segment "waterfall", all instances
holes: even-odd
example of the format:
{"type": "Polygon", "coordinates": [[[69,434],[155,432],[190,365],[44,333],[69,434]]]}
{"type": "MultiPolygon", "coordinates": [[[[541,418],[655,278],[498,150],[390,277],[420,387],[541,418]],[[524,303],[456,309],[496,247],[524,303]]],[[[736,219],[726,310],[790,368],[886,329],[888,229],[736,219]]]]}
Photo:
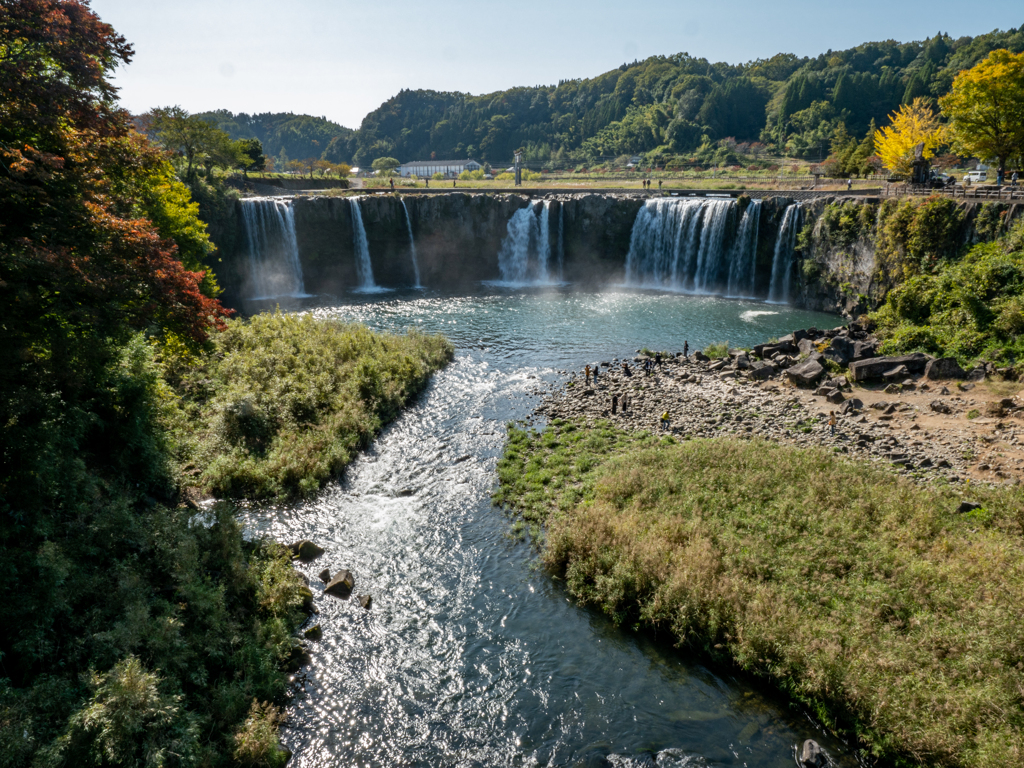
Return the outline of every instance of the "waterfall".
{"type": "Polygon", "coordinates": [[[532,201],[527,207],[517,210],[508,221],[506,236],[502,243],[498,258],[502,282],[514,285],[537,284],[549,284],[550,240],[549,207],[548,200],[538,205],[537,201],[532,201]]]}
{"type": "Polygon", "coordinates": [[[785,303],[789,301],[789,295],[792,271],[792,265],[798,231],[801,212],[801,206],[797,204],[791,204],[785,209],[782,222],[776,240],[773,259],[771,279],[768,300],[772,302],[785,303]]]}
{"type": "Polygon", "coordinates": [[[630,248],[626,258],[626,283],[633,286],[707,292],[721,287],[726,258],[722,254],[730,212],[736,207],[734,201],[726,200],[656,198],[647,201],[638,213],[631,234],[630,248]]]}
{"type": "Polygon", "coordinates": [[[411,259],[415,277],[415,283],[414,288],[421,289],[422,287],[420,279],[420,274],[418,266],[417,256],[410,215],[404,198],[400,198],[405,215],[409,238],[411,259]]]}
{"type": "Polygon", "coordinates": [[[353,241],[356,258],[357,274],[360,284],[359,291],[370,292],[380,290],[374,281],[367,237],[361,216],[360,201],[358,197],[350,197],[348,200],[352,214],[353,234],[353,241]]]}
{"type": "Polygon", "coordinates": [[[250,198],[241,201],[242,216],[249,249],[249,277],[253,298],[266,298],[286,296],[306,297],[298,251],[293,205],[291,200],[276,198],[250,198]]]}
{"type": "Polygon", "coordinates": [[[715,200],[705,203],[696,272],[694,276],[694,289],[700,292],[706,292],[717,283],[720,268],[723,242],[730,209],[736,206],[732,200],[715,200]]]}
{"type": "Polygon", "coordinates": [[[751,200],[747,206],[740,224],[730,260],[728,290],[729,296],[738,296],[744,293],[748,296],[752,296],[754,291],[759,223],[761,200],[751,200]]]}
{"type": "Polygon", "coordinates": [[[558,279],[561,283],[564,279],[564,203],[560,201],[559,208],[559,214],[557,240],[558,279]]]}

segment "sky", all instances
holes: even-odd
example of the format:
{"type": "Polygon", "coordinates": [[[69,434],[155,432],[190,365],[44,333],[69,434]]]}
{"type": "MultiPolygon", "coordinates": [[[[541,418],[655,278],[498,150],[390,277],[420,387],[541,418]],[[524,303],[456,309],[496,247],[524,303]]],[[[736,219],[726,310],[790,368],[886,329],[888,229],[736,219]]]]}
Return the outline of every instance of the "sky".
{"type": "Polygon", "coordinates": [[[635,59],[685,52],[714,61],[738,63],[786,52],[810,56],[875,40],[919,41],[942,31],[956,38],[1024,25],[1024,7],[1020,0],[928,0],[857,0],[842,3],[813,0],[735,0],[713,3],[706,0],[515,0],[377,0],[92,0],[92,9],[135,46],[134,61],[113,76],[124,106],[136,114],[158,106],[180,105],[191,112],[225,108],[234,112],[290,112],[320,116],[357,129],[364,116],[403,88],[486,93],[518,86],[555,84],[562,79],[593,77],[635,59]]]}

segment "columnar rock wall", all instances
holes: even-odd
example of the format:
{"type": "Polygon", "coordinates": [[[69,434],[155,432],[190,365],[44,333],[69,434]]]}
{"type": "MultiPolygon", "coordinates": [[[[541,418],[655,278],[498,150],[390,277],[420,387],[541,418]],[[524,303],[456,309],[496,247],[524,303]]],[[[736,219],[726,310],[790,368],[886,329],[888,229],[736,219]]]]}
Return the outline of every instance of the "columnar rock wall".
{"type": "MultiPolygon", "coordinates": [[[[416,242],[421,284],[428,288],[471,290],[482,281],[500,279],[498,256],[512,215],[522,207],[543,204],[518,194],[452,192],[442,195],[405,197],[405,207],[396,195],[368,195],[360,198],[360,209],[368,241],[375,282],[385,288],[414,285],[406,210],[416,242]]],[[[868,222],[883,202],[877,199],[839,196],[802,201],[803,235],[791,262],[791,304],[812,309],[854,315],[878,304],[890,287],[876,260],[876,229],[868,222]],[[849,215],[860,215],[863,224],[839,238],[823,222],[829,204],[839,203],[849,215]]],[[[564,258],[563,280],[578,287],[593,288],[622,282],[634,224],[647,196],[583,193],[548,195],[550,254],[557,254],[560,226],[564,258]]],[[[359,285],[356,273],[351,206],[347,198],[330,196],[304,197],[292,198],[299,254],[307,293],[341,294],[359,285]]],[[[234,230],[214,233],[221,250],[222,263],[218,273],[229,303],[237,304],[246,297],[248,275],[247,244],[243,216],[234,216],[234,230]]],[[[771,274],[776,241],[786,207],[795,201],[773,195],[763,200],[760,212],[755,267],[762,296],[771,274]]],[[[977,203],[961,203],[966,213],[960,237],[965,244],[977,238],[974,226],[980,207],[977,203]]],[[[722,247],[727,250],[735,238],[741,215],[739,206],[736,215],[731,215],[722,247]]],[[[1020,214],[1018,205],[1001,214],[1008,219],[1020,214]]]]}

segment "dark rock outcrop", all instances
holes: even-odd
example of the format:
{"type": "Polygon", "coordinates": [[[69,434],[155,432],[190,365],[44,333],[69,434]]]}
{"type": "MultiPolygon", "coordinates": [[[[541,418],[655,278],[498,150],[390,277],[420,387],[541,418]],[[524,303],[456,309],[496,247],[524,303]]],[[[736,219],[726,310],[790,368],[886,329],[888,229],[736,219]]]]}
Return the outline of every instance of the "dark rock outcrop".
{"type": "Polygon", "coordinates": [[[915,353],[910,355],[895,357],[883,357],[873,358],[853,362],[849,365],[849,369],[855,381],[863,381],[882,377],[887,372],[904,365],[908,373],[917,374],[922,373],[930,358],[922,353],[915,353]]]}

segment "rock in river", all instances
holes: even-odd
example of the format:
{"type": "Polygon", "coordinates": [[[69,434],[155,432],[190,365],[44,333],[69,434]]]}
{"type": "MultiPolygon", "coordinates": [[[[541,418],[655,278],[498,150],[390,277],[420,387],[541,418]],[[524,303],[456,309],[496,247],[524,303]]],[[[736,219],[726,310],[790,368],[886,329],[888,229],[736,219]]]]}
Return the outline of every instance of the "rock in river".
{"type": "Polygon", "coordinates": [[[325,588],[325,593],[331,594],[345,599],[349,598],[354,587],[354,575],[348,570],[343,570],[339,571],[325,588]]]}
{"type": "Polygon", "coordinates": [[[289,546],[294,556],[304,562],[309,562],[323,554],[325,550],[309,540],[302,540],[289,546]]]}

